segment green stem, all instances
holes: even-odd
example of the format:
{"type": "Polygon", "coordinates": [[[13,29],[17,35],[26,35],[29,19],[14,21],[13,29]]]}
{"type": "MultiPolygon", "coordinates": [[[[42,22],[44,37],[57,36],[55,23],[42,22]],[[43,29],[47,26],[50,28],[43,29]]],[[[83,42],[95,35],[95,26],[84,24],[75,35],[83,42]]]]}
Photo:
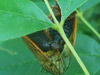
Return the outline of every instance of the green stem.
{"type": "Polygon", "coordinates": [[[81,67],[85,74],[86,75],[90,75],[90,74],[82,61],[78,55],[75,50],[66,36],[64,31],[62,27],[60,25],[59,30],[59,32],[62,37],[70,49],[75,58],[81,67]]]}
{"type": "Polygon", "coordinates": [[[63,18],[60,23],[61,26],[63,27],[65,20],[63,18]]]}
{"type": "Polygon", "coordinates": [[[82,13],[77,10],[77,14],[79,18],[83,21],[88,28],[90,28],[90,29],[100,40],[100,35],[92,26],[83,16],[84,15],[80,14],[82,13]]]}
{"type": "Polygon", "coordinates": [[[45,3],[48,8],[49,12],[50,10],[50,14],[51,14],[55,24],[58,25],[59,23],[56,18],[49,4],[47,0],[44,0],[45,3]]]}
{"type": "MultiPolygon", "coordinates": [[[[55,17],[51,8],[50,7],[50,6],[47,0],[44,0],[46,5],[47,5],[48,8],[50,12],[52,17],[53,17],[53,21],[54,19],[56,26],[57,24],[57,29],[56,29],[60,34],[70,49],[72,53],[76,59],[77,61],[80,65],[82,69],[86,75],[90,75],[88,71],[83,63],[78,55],[75,50],[66,36],[64,31],[62,25],[61,26],[55,17]]],[[[63,22],[60,23],[63,24],[63,22]]]]}

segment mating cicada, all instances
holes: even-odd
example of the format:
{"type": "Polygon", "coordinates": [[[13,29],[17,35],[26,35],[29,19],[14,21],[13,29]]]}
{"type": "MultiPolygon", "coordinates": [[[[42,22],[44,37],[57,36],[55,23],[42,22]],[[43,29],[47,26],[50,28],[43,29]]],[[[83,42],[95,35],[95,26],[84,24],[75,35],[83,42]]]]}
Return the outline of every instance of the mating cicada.
{"type": "MultiPolygon", "coordinates": [[[[49,72],[53,74],[58,75],[64,73],[64,72],[66,68],[67,67],[68,67],[70,60],[70,55],[71,53],[69,49],[60,35],[56,30],[49,28],[50,29],[43,30],[27,35],[23,37],[22,37],[25,42],[32,52],[37,58],[44,69],[49,72]],[[66,61],[65,63],[64,58],[66,58],[68,62],[67,66],[66,63],[65,65],[66,61]],[[67,50],[69,52],[66,52],[66,48],[67,50]]],[[[66,34],[66,35],[69,39],[73,46],[75,42],[76,32],[76,23],[75,12],[73,12],[65,21],[63,28],[66,34]]],[[[61,12],[59,7],[57,3],[56,5],[52,7],[52,9],[54,13],[55,16],[60,23],[61,17],[61,12]]],[[[53,20],[50,14],[48,17],[53,23],[53,20]]]]}

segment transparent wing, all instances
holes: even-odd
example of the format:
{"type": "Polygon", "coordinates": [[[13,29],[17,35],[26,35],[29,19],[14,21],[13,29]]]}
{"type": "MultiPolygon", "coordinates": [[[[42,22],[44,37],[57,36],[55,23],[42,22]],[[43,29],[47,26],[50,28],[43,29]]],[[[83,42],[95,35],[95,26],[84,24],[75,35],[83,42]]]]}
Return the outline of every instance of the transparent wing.
{"type": "Polygon", "coordinates": [[[25,42],[32,52],[37,58],[44,69],[53,74],[58,74],[58,75],[64,72],[65,68],[64,62],[60,54],[59,50],[54,50],[46,52],[44,52],[39,48],[38,47],[34,42],[29,39],[29,37],[25,36],[23,37],[22,37],[25,42]]]}

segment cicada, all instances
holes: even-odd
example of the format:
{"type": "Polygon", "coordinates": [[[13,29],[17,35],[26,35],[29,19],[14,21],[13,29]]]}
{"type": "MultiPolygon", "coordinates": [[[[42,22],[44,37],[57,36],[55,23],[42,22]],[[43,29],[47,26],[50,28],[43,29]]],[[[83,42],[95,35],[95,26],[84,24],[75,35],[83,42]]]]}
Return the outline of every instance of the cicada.
{"type": "MultiPolygon", "coordinates": [[[[23,37],[22,37],[25,42],[32,52],[36,57],[37,58],[44,69],[49,72],[56,75],[60,75],[60,74],[64,73],[64,72],[66,68],[67,66],[68,68],[69,62],[67,65],[65,63],[67,62],[64,62],[64,58],[67,57],[65,58],[69,60],[67,60],[68,62],[71,60],[67,58],[70,58],[70,53],[71,55],[70,51],[69,49],[60,35],[57,31],[51,28],[49,28],[44,30],[43,30],[27,35],[23,37]],[[68,52],[69,50],[69,53],[66,52],[68,52]]],[[[65,33],[66,33],[66,35],[69,39],[73,46],[75,42],[76,32],[76,21],[75,12],[73,12],[65,21],[63,28],[65,33]]],[[[52,11],[53,10],[55,16],[60,23],[61,17],[61,12],[59,7],[57,3],[56,5],[52,7],[52,11]]],[[[53,22],[53,20],[50,14],[49,14],[48,18],[53,22]]]]}

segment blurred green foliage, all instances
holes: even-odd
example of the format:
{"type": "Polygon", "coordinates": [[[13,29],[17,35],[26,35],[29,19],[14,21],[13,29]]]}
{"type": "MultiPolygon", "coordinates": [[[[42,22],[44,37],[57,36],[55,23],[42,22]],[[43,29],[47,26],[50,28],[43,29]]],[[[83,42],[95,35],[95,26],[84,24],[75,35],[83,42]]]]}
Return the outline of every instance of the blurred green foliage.
{"type": "MultiPolygon", "coordinates": [[[[100,9],[100,3],[96,4],[95,6],[93,6],[85,11],[84,10],[83,15],[88,22],[93,26],[96,31],[100,33],[100,12],[99,7],[100,9]]],[[[94,33],[93,34],[91,30],[87,28],[81,20],[80,21],[78,17],[78,23],[77,28],[78,26],[77,30],[78,29],[77,31],[78,33],[82,33],[87,35],[90,36],[96,40],[98,40],[96,41],[100,43],[100,39],[98,39],[96,35],[94,33]]]]}

